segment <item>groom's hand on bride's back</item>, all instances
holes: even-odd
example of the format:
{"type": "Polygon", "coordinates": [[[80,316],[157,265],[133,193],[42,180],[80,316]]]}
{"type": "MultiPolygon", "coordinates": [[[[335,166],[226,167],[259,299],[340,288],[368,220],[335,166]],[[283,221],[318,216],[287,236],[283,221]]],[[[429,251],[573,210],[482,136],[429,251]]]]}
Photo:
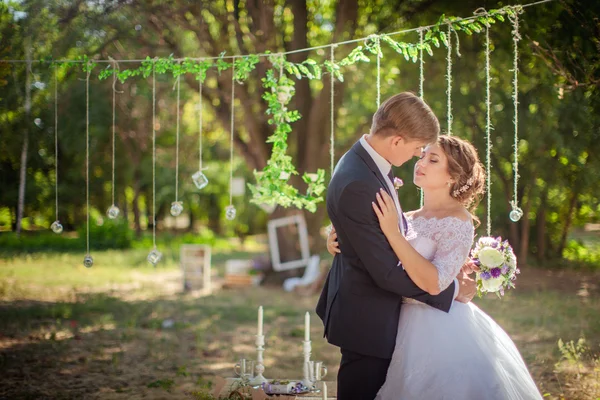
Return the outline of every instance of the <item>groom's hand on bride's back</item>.
{"type": "Polygon", "coordinates": [[[327,249],[330,254],[334,256],[339,253],[341,253],[341,251],[339,248],[339,244],[337,240],[337,235],[334,227],[332,226],[329,232],[327,239],[327,249]]]}
{"type": "Polygon", "coordinates": [[[468,276],[465,272],[461,272],[457,277],[459,285],[459,292],[455,300],[463,303],[467,303],[471,301],[475,295],[477,291],[476,281],[468,276]]]}

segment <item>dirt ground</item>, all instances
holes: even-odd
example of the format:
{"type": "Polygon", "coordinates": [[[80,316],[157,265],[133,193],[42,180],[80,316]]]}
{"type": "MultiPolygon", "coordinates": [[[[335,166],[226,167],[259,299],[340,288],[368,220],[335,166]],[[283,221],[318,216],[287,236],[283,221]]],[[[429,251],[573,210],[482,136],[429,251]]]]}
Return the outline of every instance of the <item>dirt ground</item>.
{"type": "MultiPolygon", "coordinates": [[[[34,296],[0,304],[0,399],[180,399],[201,398],[198,392],[207,387],[214,376],[231,376],[234,363],[240,358],[255,358],[254,342],[257,306],[265,306],[266,362],[265,375],[270,378],[299,378],[301,374],[304,311],[312,311],[311,333],[313,344],[313,359],[323,360],[329,368],[328,380],[335,380],[340,352],[322,339],[322,325],[314,313],[317,295],[302,296],[295,293],[286,293],[276,287],[266,287],[218,290],[211,296],[180,293],[179,272],[169,271],[154,274],[151,280],[140,276],[140,283],[119,285],[92,290],[66,289],[55,299],[36,300],[34,296]]],[[[494,298],[475,299],[476,303],[498,321],[517,343],[541,391],[551,399],[595,399],[598,373],[592,370],[591,357],[575,372],[559,365],[560,357],[556,344],[559,337],[566,341],[585,337],[590,354],[600,355],[600,274],[592,272],[525,269],[517,281],[517,288],[500,301],[494,298]]]]}

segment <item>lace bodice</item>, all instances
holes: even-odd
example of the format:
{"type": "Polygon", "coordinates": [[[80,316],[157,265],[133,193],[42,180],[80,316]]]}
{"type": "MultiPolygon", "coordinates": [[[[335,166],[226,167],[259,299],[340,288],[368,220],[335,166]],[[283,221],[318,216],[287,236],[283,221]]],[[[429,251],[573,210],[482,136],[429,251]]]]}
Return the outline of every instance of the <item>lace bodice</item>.
{"type": "MultiPolygon", "coordinates": [[[[406,216],[409,226],[406,237],[414,248],[425,258],[429,260],[438,269],[439,287],[442,291],[448,287],[457,275],[467,258],[473,242],[474,234],[474,228],[471,220],[465,221],[455,217],[430,218],[406,216]]],[[[407,299],[409,303],[415,300],[407,299]]]]}

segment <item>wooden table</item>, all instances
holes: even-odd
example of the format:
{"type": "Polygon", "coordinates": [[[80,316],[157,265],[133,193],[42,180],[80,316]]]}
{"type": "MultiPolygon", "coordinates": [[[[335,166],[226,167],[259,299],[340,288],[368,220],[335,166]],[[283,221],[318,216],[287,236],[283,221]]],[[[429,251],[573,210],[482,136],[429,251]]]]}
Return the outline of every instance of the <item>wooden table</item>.
{"type": "MultiPolygon", "coordinates": [[[[287,400],[323,400],[323,393],[310,393],[294,395],[267,395],[262,389],[244,388],[241,391],[252,395],[252,400],[264,400],[268,399],[287,400]]],[[[226,398],[233,390],[233,389],[240,380],[237,378],[228,378],[216,377],[213,383],[213,388],[212,395],[217,398],[226,398]]],[[[327,400],[336,400],[337,382],[333,381],[327,381],[323,382],[327,385],[327,400]]]]}

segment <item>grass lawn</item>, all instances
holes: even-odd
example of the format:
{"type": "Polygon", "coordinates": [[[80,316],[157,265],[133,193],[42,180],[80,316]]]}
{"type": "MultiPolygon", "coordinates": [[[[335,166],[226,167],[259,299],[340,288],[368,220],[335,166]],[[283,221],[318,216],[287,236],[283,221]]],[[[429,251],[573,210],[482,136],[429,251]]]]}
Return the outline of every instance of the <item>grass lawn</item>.
{"type": "MultiPolygon", "coordinates": [[[[203,390],[214,375],[231,376],[233,364],[241,357],[255,358],[254,343],[257,307],[265,306],[266,376],[272,378],[300,378],[301,374],[304,311],[312,311],[311,332],[313,343],[313,359],[324,360],[329,369],[327,380],[335,380],[340,352],[322,338],[322,324],[314,312],[317,296],[301,296],[272,286],[234,290],[219,290],[207,297],[182,293],[176,246],[162,250],[166,257],[156,269],[145,262],[147,250],[106,251],[93,253],[95,264],[90,270],[82,266],[83,254],[41,254],[0,259],[0,398],[19,399],[182,399],[199,398],[194,393],[203,390]]],[[[498,321],[517,343],[541,391],[551,399],[600,399],[599,366],[597,359],[600,348],[600,272],[529,269],[525,268],[517,283],[517,289],[501,300],[490,297],[474,301],[498,321]],[[557,344],[560,337],[566,342],[586,338],[587,351],[574,348],[562,357],[557,344]]],[[[222,275],[225,259],[253,257],[265,251],[264,246],[252,242],[243,247],[235,245],[226,250],[213,250],[213,268],[222,275]]]]}

